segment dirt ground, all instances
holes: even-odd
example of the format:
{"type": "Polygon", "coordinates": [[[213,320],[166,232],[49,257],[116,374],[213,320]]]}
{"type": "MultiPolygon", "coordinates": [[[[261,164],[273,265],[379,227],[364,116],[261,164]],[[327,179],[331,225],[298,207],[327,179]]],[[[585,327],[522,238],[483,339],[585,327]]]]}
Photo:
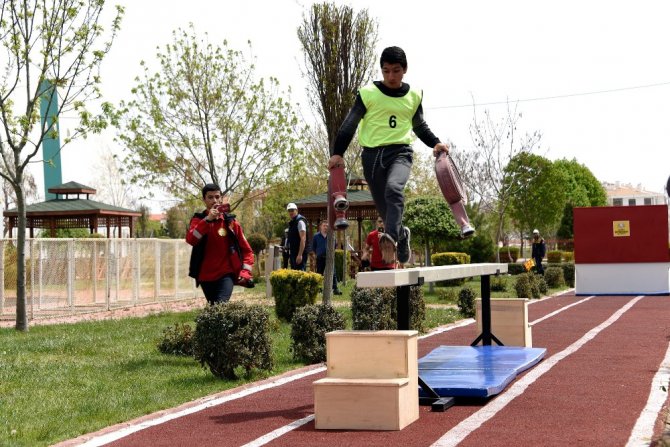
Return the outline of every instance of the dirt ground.
{"type": "MultiPolygon", "coordinates": [[[[146,316],[163,312],[184,312],[202,308],[206,305],[206,301],[204,297],[201,298],[193,298],[175,301],[145,304],[115,309],[107,311],[92,312],[63,316],[54,317],[36,318],[29,321],[30,326],[54,324],[65,324],[86,321],[94,321],[146,316]]],[[[271,300],[266,299],[264,293],[252,293],[241,291],[239,292],[234,292],[231,301],[243,301],[249,303],[268,304],[272,304],[271,300]]],[[[0,327],[15,327],[15,320],[4,320],[0,322],[0,327]]]]}

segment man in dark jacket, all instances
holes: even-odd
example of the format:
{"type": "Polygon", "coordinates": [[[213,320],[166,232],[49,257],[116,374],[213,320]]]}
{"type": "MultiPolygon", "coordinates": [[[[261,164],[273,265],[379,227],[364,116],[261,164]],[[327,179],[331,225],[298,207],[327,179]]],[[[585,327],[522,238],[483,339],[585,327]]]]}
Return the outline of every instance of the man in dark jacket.
{"type": "MultiPolygon", "coordinates": [[[[318,232],[314,236],[312,242],[312,248],[314,251],[316,259],[316,270],[318,274],[324,275],[326,265],[327,243],[327,234],[329,227],[329,223],[325,220],[320,223],[318,232]]],[[[333,282],[332,286],[334,295],[341,295],[342,293],[338,288],[336,269],[333,267],[333,282]]]]}
{"type": "Polygon", "coordinates": [[[531,255],[535,263],[536,267],[536,271],[540,274],[544,275],[544,270],[542,265],[542,261],[546,253],[546,244],[544,239],[540,237],[539,230],[535,229],[533,233],[532,254],[531,255]]]}
{"type": "Polygon", "coordinates": [[[288,235],[287,235],[289,250],[289,258],[291,269],[304,271],[306,268],[306,262],[310,249],[307,237],[307,221],[305,217],[299,214],[298,209],[295,203],[289,203],[287,206],[287,211],[291,219],[288,225],[288,235]]]}

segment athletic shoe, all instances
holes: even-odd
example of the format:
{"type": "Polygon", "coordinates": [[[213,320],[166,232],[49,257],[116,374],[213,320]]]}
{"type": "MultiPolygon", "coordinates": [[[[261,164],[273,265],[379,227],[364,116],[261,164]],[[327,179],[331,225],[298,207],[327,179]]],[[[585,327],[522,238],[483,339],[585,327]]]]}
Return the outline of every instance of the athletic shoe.
{"type": "Polygon", "coordinates": [[[409,262],[411,252],[410,241],[410,237],[411,233],[409,228],[404,225],[401,229],[401,235],[398,240],[397,251],[398,261],[403,264],[409,262]]]}
{"type": "Polygon", "coordinates": [[[466,224],[461,227],[461,237],[464,239],[468,238],[474,235],[476,229],[468,224],[466,224]]]}
{"type": "Polygon", "coordinates": [[[382,233],[379,241],[379,245],[382,257],[382,263],[387,264],[395,263],[396,257],[396,242],[386,233],[382,233]]]}
{"type": "Polygon", "coordinates": [[[336,289],[333,292],[334,295],[342,295],[342,292],[340,290],[336,289]]]}

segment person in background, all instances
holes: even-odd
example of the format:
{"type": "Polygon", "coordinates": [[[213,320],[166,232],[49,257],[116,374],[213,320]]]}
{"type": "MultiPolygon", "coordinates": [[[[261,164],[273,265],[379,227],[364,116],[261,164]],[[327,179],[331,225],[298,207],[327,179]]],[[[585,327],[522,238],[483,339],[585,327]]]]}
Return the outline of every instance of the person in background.
{"type": "Polygon", "coordinates": [[[307,240],[307,221],[305,217],[299,214],[298,209],[295,203],[289,203],[286,209],[291,219],[288,224],[288,231],[287,238],[289,249],[289,260],[291,269],[305,271],[307,256],[310,250],[307,240]]]}
{"type": "Polygon", "coordinates": [[[191,220],[189,230],[186,236],[186,242],[193,247],[189,267],[189,275],[196,280],[196,286],[200,285],[209,304],[214,304],[229,301],[235,284],[242,285],[246,287],[253,287],[252,269],[254,262],[254,254],[244,235],[242,228],[233,215],[229,213],[229,205],[225,203],[219,186],[215,184],[206,184],[202,189],[202,196],[206,209],[199,213],[195,213],[191,220]]]}
{"type": "Polygon", "coordinates": [[[365,248],[360,259],[364,262],[367,261],[372,271],[385,270],[389,270],[397,268],[395,262],[388,263],[383,260],[379,242],[382,234],[384,234],[384,220],[379,216],[376,221],[376,229],[369,233],[366,239],[365,248]]]}
{"type": "MultiPolygon", "coordinates": [[[[312,248],[316,257],[316,272],[322,275],[324,274],[326,265],[327,241],[327,234],[329,226],[328,222],[324,220],[320,223],[318,232],[314,236],[312,242],[312,248]]],[[[342,293],[338,288],[336,269],[333,267],[333,282],[332,287],[334,295],[341,295],[342,293]]]]}
{"type": "Polygon", "coordinates": [[[282,264],[282,269],[287,269],[289,265],[289,254],[288,235],[289,230],[287,226],[284,231],[281,241],[282,264]]]}
{"type": "Polygon", "coordinates": [[[534,260],[537,273],[544,275],[544,269],[542,263],[543,258],[545,257],[546,251],[546,245],[545,240],[541,237],[538,229],[533,229],[533,236],[532,249],[531,256],[534,260]]]}

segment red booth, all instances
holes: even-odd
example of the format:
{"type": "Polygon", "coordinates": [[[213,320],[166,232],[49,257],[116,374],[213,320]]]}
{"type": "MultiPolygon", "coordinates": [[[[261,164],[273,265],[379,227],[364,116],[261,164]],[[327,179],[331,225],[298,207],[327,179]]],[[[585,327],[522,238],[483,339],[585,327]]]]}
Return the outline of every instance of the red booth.
{"type": "Polygon", "coordinates": [[[619,294],[670,294],[670,260],[668,218],[668,207],[664,205],[648,205],[643,206],[590,207],[574,209],[574,248],[576,283],[576,294],[585,295],[604,294],[608,295],[619,294]]]}

